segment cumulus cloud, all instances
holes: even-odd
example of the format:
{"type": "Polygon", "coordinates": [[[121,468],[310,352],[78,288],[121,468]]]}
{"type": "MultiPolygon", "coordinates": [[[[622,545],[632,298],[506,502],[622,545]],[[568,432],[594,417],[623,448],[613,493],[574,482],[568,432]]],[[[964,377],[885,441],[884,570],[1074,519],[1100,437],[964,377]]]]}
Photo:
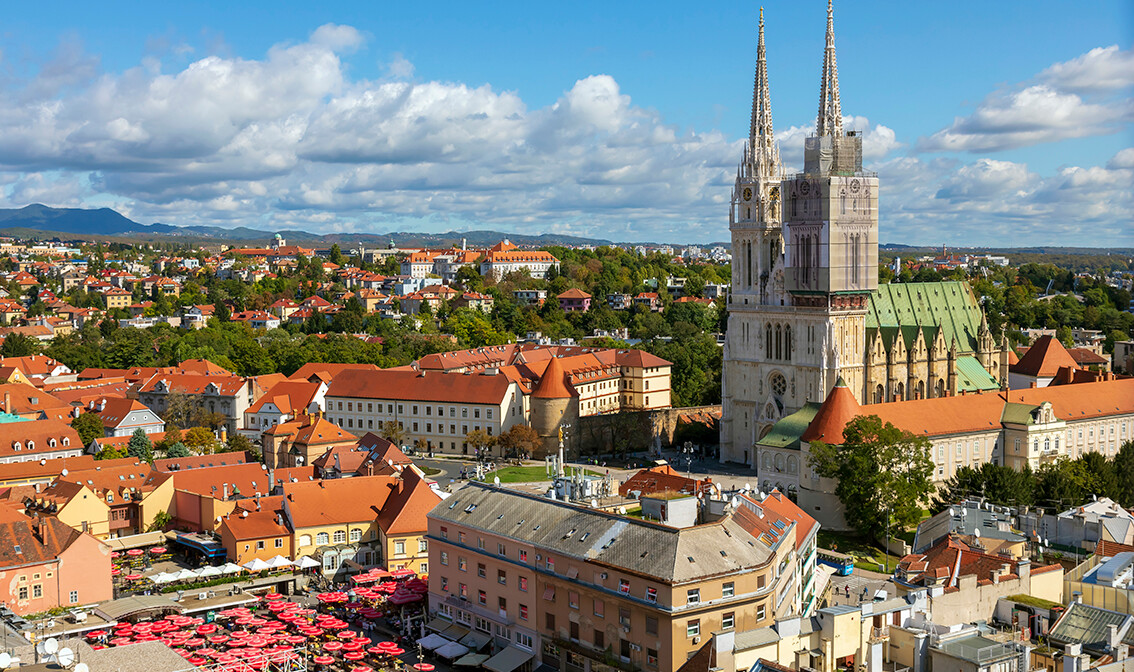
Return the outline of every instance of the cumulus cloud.
{"type": "MultiPolygon", "coordinates": [[[[611,75],[595,74],[563,83],[561,95],[552,104],[533,108],[515,91],[420,79],[405,56],[393,53],[378,80],[351,78],[342,58],[365,45],[367,37],[352,27],[327,24],[299,43],[278,44],[256,60],[216,53],[175,64],[154,56],[123,72],[101,73],[98,59],[66,40],[34,79],[1,84],[0,129],[0,202],[10,207],[38,201],[54,205],[107,205],[138,221],[305,229],[318,232],[482,228],[524,232],[552,231],[624,240],[726,240],[728,197],[743,142],[716,131],[686,130],[667,122],[658,112],[640,107],[611,75]]],[[[1087,217],[1099,231],[1115,230],[1118,240],[1131,235],[1118,225],[1128,219],[1134,150],[1119,151],[1106,166],[1067,167],[1045,178],[1021,163],[983,158],[967,163],[952,158],[904,156],[907,145],[891,127],[865,117],[845,117],[844,127],[863,132],[866,167],[880,172],[883,240],[935,243],[940,235],[969,236],[967,242],[1007,237],[1019,226],[1057,232],[1087,217]]],[[[1061,124],[1082,125],[1085,106],[1110,107],[1060,85],[1074,67],[1100,73],[1092,90],[1104,89],[1123,75],[1110,66],[1123,52],[1106,51],[1050,69],[1033,87],[1052,92],[1054,107],[1067,107],[1061,124]]],[[[1025,103],[1008,100],[982,122],[1021,133],[1040,132],[1057,114],[1047,107],[1030,120],[1021,116],[1025,103]]],[[[787,167],[802,163],[803,141],[814,127],[798,123],[775,131],[787,167]]]]}
{"type": "Polygon", "coordinates": [[[956,117],[950,126],[918,141],[917,148],[924,152],[984,152],[999,151],[1074,138],[1113,134],[1134,120],[1134,103],[1124,90],[1134,84],[1134,52],[1113,47],[1094,49],[1080,57],[1048,67],[1032,81],[988,95],[969,116],[956,117]]]}

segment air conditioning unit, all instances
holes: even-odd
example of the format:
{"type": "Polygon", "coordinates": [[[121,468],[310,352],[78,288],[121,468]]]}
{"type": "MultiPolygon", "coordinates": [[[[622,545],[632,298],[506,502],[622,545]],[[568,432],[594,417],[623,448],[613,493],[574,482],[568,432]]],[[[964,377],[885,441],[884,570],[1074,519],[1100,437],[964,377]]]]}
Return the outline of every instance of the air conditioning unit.
{"type": "Polygon", "coordinates": [[[636,651],[641,651],[641,646],[637,644],[631,642],[630,646],[631,650],[636,651]]]}
{"type": "Polygon", "coordinates": [[[601,575],[601,579],[603,580],[607,580],[608,578],[608,573],[606,572],[602,572],[601,575]]]}
{"type": "Polygon", "coordinates": [[[700,642],[700,637],[695,637],[691,640],[694,645],[698,645],[700,642]]]}
{"type": "Polygon", "coordinates": [[[630,631],[630,627],[624,625],[622,629],[624,633],[629,633],[630,631]]]}

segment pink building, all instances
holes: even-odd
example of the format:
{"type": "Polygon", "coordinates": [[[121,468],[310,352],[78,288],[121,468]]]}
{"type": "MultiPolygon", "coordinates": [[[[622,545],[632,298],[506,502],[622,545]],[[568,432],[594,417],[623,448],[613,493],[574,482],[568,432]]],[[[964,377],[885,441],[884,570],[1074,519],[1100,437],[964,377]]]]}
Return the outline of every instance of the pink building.
{"type": "Polygon", "coordinates": [[[571,288],[557,296],[561,307],[566,312],[585,312],[589,310],[592,298],[591,295],[578,289],[571,288]]]}
{"type": "Polygon", "coordinates": [[[21,615],[41,612],[57,607],[69,607],[112,599],[110,547],[89,534],[77,531],[53,517],[32,518],[8,506],[0,506],[0,587],[0,599],[15,613],[21,615]]]}

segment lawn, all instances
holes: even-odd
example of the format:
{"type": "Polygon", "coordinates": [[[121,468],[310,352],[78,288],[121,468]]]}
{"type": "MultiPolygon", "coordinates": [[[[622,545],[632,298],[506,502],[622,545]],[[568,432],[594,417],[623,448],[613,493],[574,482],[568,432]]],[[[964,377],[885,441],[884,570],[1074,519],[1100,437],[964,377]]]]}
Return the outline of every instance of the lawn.
{"type": "MultiPolygon", "coordinates": [[[[493,477],[499,477],[502,483],[517,483],[547,481],[552,480],[547,475],[547,471],[544,465],[519,467],[513,466],[503,468],[493,472],[487,472],[485,476],[485,482],[493,482],[493,477]]],[[[587,475],[600,476],[598,472],[586,470],[587,475]]]]}
{"type": "Polygon", "coordinates": [[[889,560],[889,571],[893,571],[900,558],[894,555],[889,555],[880,547],[873,543],[851,534],[820,530],[818,537],[818,546],[852,556],[856,568],[879,572],[885,571],[884,564],[888,555],[889,560]]]}

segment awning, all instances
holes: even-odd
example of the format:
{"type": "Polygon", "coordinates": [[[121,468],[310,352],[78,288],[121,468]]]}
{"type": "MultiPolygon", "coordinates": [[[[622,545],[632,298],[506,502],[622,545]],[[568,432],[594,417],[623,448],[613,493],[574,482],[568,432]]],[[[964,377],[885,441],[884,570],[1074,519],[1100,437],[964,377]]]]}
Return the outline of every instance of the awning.
{"type": "Polygon", "coordinates": [[[463,667],[478,667],[491,656],[481,654],[471,653],[463,656],[455,661],[454,661],[453,665],[463,667]]]}
{"type": "Polygon", "coordinates": [[[166,535],[161,532],[148,532],[140,534],[108,539],[104,541],[113,551],[121,551],[150,546],[159,546],[165,544],[167,540],[166,535]]]}
{"type": "Polygon", "coordinates": [[[542,599],[549,601],[554,601],[555,597],[555,587],[552,585],[547,585],[542,599]]]}
{"type": "Polygon", "coordinates": [[[436,633],[431,633],[425,637],[417,640],[417,643],[424,649],[432,651],[450,642],[451,641],[436,633]]]}
{"type": "Polygon", "coordinates": [[[474,631],[459,639],[459,643],[467,647],[473,651],[479,651],[492,641],[492,637],[484,633],[474,631]]]}
{"type": "Polygon", "coordinates": [[[567,573],[567,578],[572,579],[578,578],[579,571],[575,566],[570,566],[567,573]]]}
{"type": "Polygon", "coordinates": [[[531,651],[527,651],[513,646],[509,646],[504,649],[483,663],[483,667],[494,672],[511,672],[532,659],[534,655],[531,651]]]}
{"type": "Polygon", "coordinates": [[[452,622],[446,619],[437,616],[426,624],[426,629],[435,632],[441,632],[452,625],[452,622]]]}
{"type": "Polygon", "coordinates": [[[456,642],[451,642],[438,648],[433,652],[437,655],[447,660],[452,660],[463,656],[469,652],[468,648],[456,642]]]}
{"type": "Polygon", "coordinates": [[[457,641],[469,633],[469,629],[457,624],[453,624],[444,630],[440,632],[442,636],[452,641],[457,641]]]}

